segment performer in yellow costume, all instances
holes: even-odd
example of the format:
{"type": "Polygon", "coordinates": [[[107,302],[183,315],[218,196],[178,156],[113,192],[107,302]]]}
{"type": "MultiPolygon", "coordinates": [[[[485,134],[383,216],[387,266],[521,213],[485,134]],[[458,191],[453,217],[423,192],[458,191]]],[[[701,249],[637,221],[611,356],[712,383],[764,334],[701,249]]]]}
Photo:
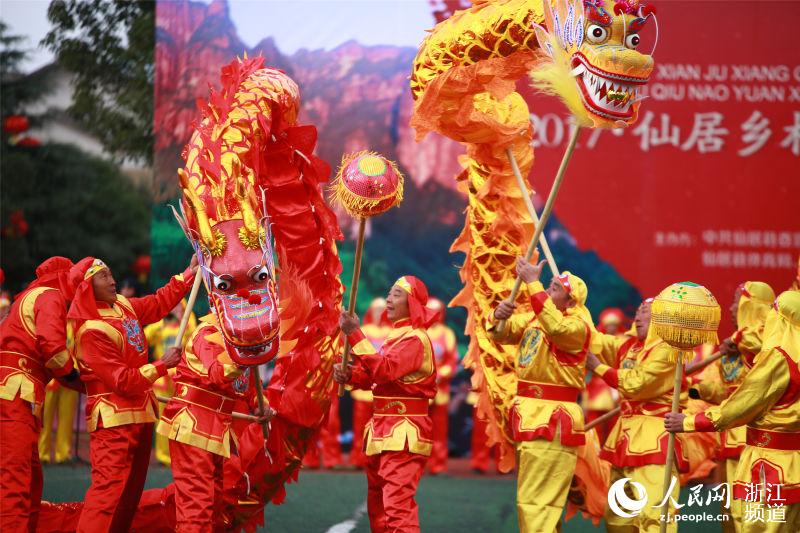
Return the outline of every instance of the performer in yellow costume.
{"type": "Polygon", "coordinates": [[[765,324],[762,350],[755,358],[754,365],[737,389],[720,405],[693,416],[678,413],[666,415],[665,428],[672,432],[695,431],[720,431],[746,424],[746,443],[732,482],[732,491],[734,499],[743,500],[743,533],[768,532],[794,533],[800,529],[800,408],[800,292],[788,291],[781,294],[769,312],[765,324]],[[760,506],[760,519],[748,519],[748,508],[760,506]]]}
{"type": "MultiPolygon", "coordinates": [[[[160,360],[166,351],[175,344],[175,339],[178,333],[181,320],[185,311],[186,302],[184,300],[175,307],[166,318],[143,328],[154,361],[160,360]]],[[[171,462],[169,450],[169,442],[168,437],[156,432],[155,441],[155,457],[163,465],[170,466],[171,462]]],[[[158,379],[153,385],[153,389],[156,395],[168,397],[173,396],[173,384],[172,377],[175,372],[172,368],[168,374],[158,379]]],[[[184,336],[182,345],[186,344],[197,326],[197,321],[195,315],[191,313],[184,336]]],[[[159,419],[163,413],[165,407],[164,403],[159,402],[159,419]]]]}
{"type": "Polygon", "coordinates": [[[498,342],[518,344],[516,360],[517,392],[512,404],[509,424],[516,444],[518,469],[517,504],[519,527],[522,532],[551,532],[556,530],[565,504],[577,460],[577,447],[585,443],[583,411],[576,401],[584,387],[586,356],[594,327],[585,303],[588,293],[585,281],[567,271],[554,279],[546,291],[539,279],[544,261],[535,266],[518,257],[517,273],[526,284],[533,312],[511,316],[516,304],[505,300],[495,310],[486,329],[498,342]],[[495,328],[495,321],[508,319],[502,333],[495,328]]]}
{"type": "Polygon", "coordinates": [[[54,463],[58,464],[68,462],[71,458],[71,445],[74,434],[74,422],[79,396],[77,391],[64,387],[56,380],[52,380],[45,389],[45,399],[43,411],[43,426],[39,437],[38,446],[41,463],[47,463],[51,462],[51,451],[53,444],[53,427],[54,419],[57,418],[57,425],[55,433],[54,463]]]}
{"type": "MultiPolygon", "coordinates": [[[[637,531],[658,532],[663,508],[655,506],[662,500],[665,467],[669,434],[663,428],[663,416],[671,410],[675,354],[673,349],[656,335],[650,323],[652,299],[647,299],[640,305],[635,318],[636,337],[621,337],[597,333],[592,349],[598,352],[588,356],[587,367],[619,391],[621,412],[600,453],[600,457],[612,464],[610,484],[625,477],[644,486],[649,499],[640,514],[627,518],[619,516],[607,508],[604,516],[609,532],[637,531]]],[[[677,471],[684,472],[689,471],[689,461],[680,438],[676,443],[677,471]]],[[[676,482],[671,495],[677,502],[679,494],[679,487],[676,482]]],[[[677,531],[677,524],[673,521],[668,524],[668,531],[677,531]]],[[[670,515],[676,511],[670,502],[670,515]]]]}
{"type": "MultiPolygon", "coordinates": [[[[721,360],[716,363],[719,379],[706,379],[692,384],[689,390],[690,397],[700,399],[713,404],[720,404],[740,385],[753,365],[754,358],[761,351],[764,322],[775,296],[773,289],[766,283],[748,281],[737,287],[731,309],[734,325],[738,329],[731,337],[722,341],[719,349],[724,354],[721,360]]],[[[720,448],[716,458],[724,463],[726,480],[733,480],[746,439],[746,427],[741,426],[720,432],[720,448]]],[[[730,531],[739,531],[742,523],[741,501],[732,499],[730,509],[732,523],[723,522],[723,529],[730,531]]]]}

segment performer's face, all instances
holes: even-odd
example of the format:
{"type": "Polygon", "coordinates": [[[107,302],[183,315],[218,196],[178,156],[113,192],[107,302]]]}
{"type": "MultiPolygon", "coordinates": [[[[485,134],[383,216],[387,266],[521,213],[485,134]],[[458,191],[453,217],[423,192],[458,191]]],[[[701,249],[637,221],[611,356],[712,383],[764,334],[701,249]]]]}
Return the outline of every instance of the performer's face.
{"type": "Polygon", "coordinates": [[[95,299],[101,301],[111,304],[115,303],[117,298],[116,285],[114,278],[109,269],[105,268],[92,277],[92,283],[95,299]]]}
{"type": "Polygon", "coordinates": [[[733,302],[730,307],[731,318],[734,328],[738,328],[738,321],[737,317],[738,313],[738,308],[739,304],[742,294],[741,289],[737,288],[734,294],[733,302]]]}
{"type": "Polygon", "coordinates": [[[651,317],[651,305],[648,303],[642,303],[638,309],[634,321],[638,339],[643,340],[646,338],[650,323],[651,317]]]}
{"type": "Polygon", "coordinates": [[[410,317],[408,306],[408,293],[396,284],[390,290],[386,300],[387,300],[386,309],[388,319],[393,322],[410,317]]]}
{"type": "Polygon", "coordinates": [[[575,305],[575,301],[566,291],[563,285],[554,278],[553,278],[547,290],[546,291],[549,296],[558,310],[563,311],[575,305]]]}

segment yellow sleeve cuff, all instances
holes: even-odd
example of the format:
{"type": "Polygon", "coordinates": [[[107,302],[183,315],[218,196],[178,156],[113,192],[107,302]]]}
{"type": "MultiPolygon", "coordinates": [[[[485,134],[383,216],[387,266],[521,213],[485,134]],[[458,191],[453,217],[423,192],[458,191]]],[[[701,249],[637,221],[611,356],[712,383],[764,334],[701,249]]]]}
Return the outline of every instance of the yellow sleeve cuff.
{"type": "Polygon", "coordinates": [[[601,377],[610,370],[612,370],[610,366],[603,364],[598,365],[593,371],[595,374],[601,377]]]}
{"type": "Polygon", "coordinates": [[[535,293],[546,291],[541,281],[537,280],[537,281],[526,283],[527,290],[528,290],[530,295],[537,294],[535,293]]]}
{"type": "Polygon", "coordinates": [[[695,419],[694,415],[686,415],[683,421],[683,428],[684,432],[695,432],[695,419]]]}

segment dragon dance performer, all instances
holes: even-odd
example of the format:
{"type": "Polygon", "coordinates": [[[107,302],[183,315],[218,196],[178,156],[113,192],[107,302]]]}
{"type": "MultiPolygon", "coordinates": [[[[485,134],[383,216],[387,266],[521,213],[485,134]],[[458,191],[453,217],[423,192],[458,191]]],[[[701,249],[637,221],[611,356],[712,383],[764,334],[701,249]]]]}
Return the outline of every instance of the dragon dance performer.
{"type": "MultiPolygon", "coordinates": [[[[742,284],[735,290],[733,303],[730,309],[734,325],[737,329],[732,336],[722,341],[719,348],[724,357],[716,363],[719,379],[708,379],[700,381],[691,380],[692,385],[689,390],[690,397],[703,400],[713,404],[720,404],[740,385],[753,365],[754,358],[761,351],[764,323],[775,296],[773,289],[766,283],[749,281],[742,284]]],[[[716,458],[725,464],[726,479],[733,480],[746,440],[746,426],[739,426],[720,432],[720,448],[716,458]]],[[[730,506],[730,511],[736,531],[741,528],[742,520],[741,501],[733,500],[730,506]]]]}
{"type": "Polygon", "coordinates": [[[71,446],[74,433],[74,424],[76,411],[78,406],[79,396],[78,392],[62,385],[55,379],[49,382],[45,389],[45,398],[42,417],[42,428],[38,442],[39,457],[42,463],[49,463],[51,459],[51,448],[54,448],[54,462],[58,464],[68,462],[71,457],[71,446]],[[53,429],[54,422],[56,422],[55,436],[53,429]]]}
{"type": "Polygon", "coordinates": [[[664,423],[667,430],[673,432],[720,431],[746,424],[746,445],[741,454],[736,472],[731,482],[733,498],[753,503],[743,503],[743,513],[747,515],[747,505],[769,507],[767,520],[743,520],[742,531],[746,533],[759,532],[796,532],[800,526],[800,388],[800,291],[787,291],[780,295],[769,312],[764,327],[762,348],[745,378],[725,401],[693,416],[677,413],[667,415],[664,423]]]}
{"type": "Polygon", "coordinates": [[[255,407],[255,379],[259,379],[257,371],[250,367],[241,367],[232,361],[226,349],[223,336],[214,314],[207,314],[186,345],[175,373],[175,394],[165,408],[157,428],[157,433],[169,439],[175,495],[176,532],[212,531],[221,523],[220,516],[224,503],[223,480],[223,461],[231,456],[231,440],[235,440],[231,415],[237,402],[255,407]]]}
{"type": "MultiPolygon", "coordinates": [[[[349,459],[350,464],[362,469],[366,464],[366,457],[363,450],[363,437],[366,426],[372,416],[372,405],[373,399],[371,390],[352,389],[350,394],[353,401],[353,443],[349,459]]],[[[374,348],[376,352],[380,350],[387,336],[391,330],[391,323],[386,316],[386,299],[378,297],[372,300],[365,314],[362,331],[374,348]]]]}
{"type": "Polygon", "coordinates": [[[15,300],[7,317],[0,326],[0,523],[3,531],[13,532],[35,530],[42,489],[42,473],[38,450],[38,441],[46,384],[52,376],[78,387],[77,372],[67,349],[66,324],[67,307],[75,292],[75,286],[69,282],[69,272],[73,262],[63,257],[51,257],[36,268],[36,278],[15,300]]]}
{"type": "MultiPolygon", "coordinates": [[[[144,333],[151,351],[152,358],[159,361],[171,346],[175,346],[175,340],[180,328],[180,324],[186,305],[185,298],[163,319],[144,328],[144,333]]],[[[155,456],[158,461],[165,466],[170,466],[169,440],[163,435],[157,433],[155,440],[155,456]]],[[[168,397],[173,395],[173,376],[175,371],[171,369],[168,374],[157,379],[153,386],[153,391],[158,395],[168,397]]],[[[197,327],[197,320],[193,312],[190,316],[185,330],[181,345],[185,345],[197,327]]],[[[163,412],[165,405],[159,401],[159,418],[163,412]]]]}
{"type": "MultiPolygon", "coordinates": [[[[620,337],[598,333],[594,343],[597,355],[589,354],[587,367],[600,376],[621,395],[621,413],[600,452],[600,457],[612,464],[610,484],[625,477],[643,485],[651,500],[657,500],[662,496],[667,450],[668,434],[663,428],[662,417],[671,410],[674,372],[674,349],[657,336],[651,326],[651,309],[652,299],[648,298],[638,307],[634,322],[637,337],[620,337]]],[[[632,527],[642,531],[659,531],[663,509],[647,504],[638,516],[623,518],[606,509],[605,520],[609,531],[627,531],[632,527]]],[[[682,441],[676,441],[677,471],[687,472],[690,467],[682,441]]],[[[676,483],[671,494],[677,502],[679,487],[676,483]]],[[[668,530],[675,531],[677,527],[675,521],[668,523],[668,530]]],[[[676,511],[670,501],[670,515],[676,511]]]]}
{"type": "Polygon", "coordinates": [[[169,350],[161,360],[151,364],[147,363],[147,346],[141,326],[156,322],[166,316],[180,301],[191,286],[196,266],[195,258],[182,275],[176,275],[154,295],[129,299],[117,295],[115,282],[111,272],[101,260],[89,257],[76,264],[70,271],[70,279],[78,286],[67,316],[75,336],[75,351],[87,393],[86,411],[92,469],[92,479],[77,528],[78,532],[111,531],[125,531],[129,529],[142,492],[147,473],[157,408],[152,389],[153,382],[179,363],[180,349],[169,350]]]}
{"type": "Polygon", "coordinates": [[[429,402],[436,394],[436,360],[426,330],[433,322],[436,313],[426,307],[429,292],[422,281],[412,276],[404,276],[397,280],[389,292],[386,310],[393,327],[380,351],[376,351],[360,329],[357,317],[343,312],[340,321],[341,329],[348,337],[356,357],[352,367],[342,368],[341,364],[334,366],[334,380],[374,391],[373,416],[367,427],[365,452],[367,456],[368,512],[372,532],[408,532],[419,531],[418,507],[415,498],[416,489],[432,449],[432,423],[429,413],[429,402]]]}
{"type": "Polygon", "coordinates": [[[517,449],[518,466],[517,505],[519,526],[521,532],[556,531],[565,504],[577,460],[577,447],[585,444],[583,412],[576,402],[584,386],[586,356],[594,327],[588,310],[585,306],[588,291],[585,281],[567,271],[553,280],[546,291],[539,279],[545,260],[534,266],[520,257],[517,261],[517,273],[528,288],[533,313],[513,314],[516,304],[504,299],[490,317],[487,329],[499,342],[519,344],[515,363],[518,385],[509,421],[517,449]],[[502,333],[496,330],[495,321],[508,320],[502,333]]]}
{"type": "Polygon", "coordinates": [[[428,465],[429,472],[434,475],[444,472],[447,468],[448,450],[448,428],[451,381],[455,375],[458,364],[458,348],[455,333],[445,323],[445,306],[441,301],[432,297],[428,302],[427,307],[436,313],[436,322],[426,331],[433,347],[437,365],[437,385],[438,389],[431,410],[431,416],[433,423],[433,449],[428,465]]]}

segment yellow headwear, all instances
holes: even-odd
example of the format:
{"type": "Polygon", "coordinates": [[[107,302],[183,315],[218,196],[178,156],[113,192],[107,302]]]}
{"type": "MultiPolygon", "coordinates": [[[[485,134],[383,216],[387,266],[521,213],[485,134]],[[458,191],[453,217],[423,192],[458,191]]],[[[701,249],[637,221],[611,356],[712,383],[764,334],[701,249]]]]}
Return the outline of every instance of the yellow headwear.
{"type": "Polygon", "coordinates": [[[574,306],[567,309],[566,314],[576,314],[582,318],[590,326],[593,336],[596,332],[591,315],[585,304],[588,297],[588,288],[584,280],[568,271],[565,271],[555,279],[563,286],[565,290],[576,303],[574,306]]]}
{"type": "Polygon", "coordinates": [[[797,354],[800,350],[800,292],[791,290],[781,293],[768,313],[764,328],[764,340],[761,354],[777,346],[789,354],[797,354]]]}
{"type": "Polygon", "coordinates": [[[756,330],[763,326],[765,320],[770,307],[775,299],[775,294],[772,288],[766,283],[754,281],[748,281],[740,286],[741,296],[739,300],[737,314],[737,326],[739,329],[750,328],[756,330]]]}

